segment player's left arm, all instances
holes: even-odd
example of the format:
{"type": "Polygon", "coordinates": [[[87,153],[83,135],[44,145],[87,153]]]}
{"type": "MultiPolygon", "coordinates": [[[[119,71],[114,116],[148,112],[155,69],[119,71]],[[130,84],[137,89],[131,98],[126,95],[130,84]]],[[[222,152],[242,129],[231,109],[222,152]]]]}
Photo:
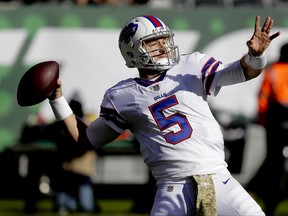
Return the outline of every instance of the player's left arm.
{"type": "Polygon", "coordinates": [[[245,56],[241,58],[240,63],[242,67],[246,80],[249,80],[254,78],[258,76],[263,70],[266,64],[267,60],[265,56],[265,51],[269,46],[273,39],[274,39],[280,35],[279,31],[274,34],[270,35],[270,32],[273,26],[274,22],[272,18],[268,16],[265,21],[261,29],[260,26],[260,16],[256,16],[254,33],[253,34],[250,40],[248,40],[246,44],[248,48],[249,52],[245,56]]]}

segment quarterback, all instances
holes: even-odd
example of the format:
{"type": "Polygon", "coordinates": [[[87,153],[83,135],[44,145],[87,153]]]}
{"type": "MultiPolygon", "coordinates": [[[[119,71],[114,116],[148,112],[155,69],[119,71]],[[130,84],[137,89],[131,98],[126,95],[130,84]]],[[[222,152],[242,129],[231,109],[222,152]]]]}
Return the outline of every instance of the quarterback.
{"type": "Polygon", "coordinates": [[[150,216],[189,216],[193,215],[220,216],[259,216],[264,214],[260,207],[229,172],[224,157],[224,146],[223,137],[219,126],[212,114],[207,102],[208,96],[216,96],[223,86],[231,85],[247,81],[256,77],[261,73],[267,62],[265,51],[273,39],[279,36],[280,32],[269,35],[273,25],[272,17],[267,17],[262,27],[260,27],[260,17],[256,16],[254,33],[247,42],[248,52],[239,60],[226,64],[200,52],[183,55],[179,55],[178,46],[174,44],[173,33],[160,19],[154,16],[149,15],[133,17],[122,29],[119,36],[119,48],[128,68],[137,68],[139,72],[139,77],[121,81],[106,91],[102,101],[100,117],[88,126],[73,114],[62,93],[60,79],[54,92],[49,98],[50,104],[57,121],[61,122],[65,131],[79,143],[92,145],[97,148],[114,140],[127,129],[131,131],[140,144],[140,148],[144,161],[150,169],[157,182],[157,188],[154,204],[151,210],[150,216]]]}

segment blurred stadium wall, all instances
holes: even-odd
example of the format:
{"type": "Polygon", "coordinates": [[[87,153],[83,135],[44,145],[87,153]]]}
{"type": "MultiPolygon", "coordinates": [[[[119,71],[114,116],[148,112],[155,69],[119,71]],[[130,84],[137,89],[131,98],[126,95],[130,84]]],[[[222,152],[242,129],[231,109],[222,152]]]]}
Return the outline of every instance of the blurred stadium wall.
{"type": "MultiPolygon", "coordinates": [[[[105,90],[120,80],[137,75],[137,71],[126,67],[118,49],[118,36],[120,29],[131,17],[141,14],[153,14],[162,19],[175,33],[175,39],[180,48],[181,53],[191,52],[196,50],[205,52],[224,62],[229,62],[238,59],[247,52],[246,41],[250,38],[253,31],[255,16],[260,14],[262,23],[266,16],[272,16],[275,22],[273,31],[282,30],[282,36],[273,43],[267,53],[269,62],[276,60],[280,46],[288,40],[288,20],[286,8],[274,8],[250,7],[228,8],[210,7],[188,8],[178,7],[171,9],[154,9],[147,7],[121,7],[117,8],[101,6],[94,7],[40,6],[34,6],[0,8],[0,144],[0,152],[17,143],[22,126],[30,114],[40,113],[42,117],[48,121],[53,121],[53,116],[46,101],[36,106],[25,108],[19,107],[16,100],[17,85],[24,72],[33,65],[39,62],[47,60],[57,60],[60,64],[60,71],[65,95],[68,100],[77,92],[80,96],[86,113],[98,114],[101,100],[105,90]]],[[[248,122],[254,118],[256,113],[256,99],[261,77],[242,86],[228,87],[222,90],[217,100],[211,100],[211,105],[214,110],[231,115],[245,118],[248,122]]]]}

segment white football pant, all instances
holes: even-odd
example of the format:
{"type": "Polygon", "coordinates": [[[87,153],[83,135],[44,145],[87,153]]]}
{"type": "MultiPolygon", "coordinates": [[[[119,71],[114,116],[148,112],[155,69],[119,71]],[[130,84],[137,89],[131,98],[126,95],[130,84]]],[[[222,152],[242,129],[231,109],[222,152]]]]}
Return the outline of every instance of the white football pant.
{"type": "MultiPolygon", "coordinates": [[[[240,184],[237,180],[233,178],[230,174],[224,174],[218,175],[212,175],[214,184],[216,196],[217,214],[219,216],[265,216],[264,212],[262,211],[260,207],[256,202],[240,184]]],[[[169,182],[162,184],[157,184],[157,190],[153,207],[150,216],[192,216],[195,208],[195,191],[193,183],[191,180],[186,180],[186,182],[169,182]]]]}

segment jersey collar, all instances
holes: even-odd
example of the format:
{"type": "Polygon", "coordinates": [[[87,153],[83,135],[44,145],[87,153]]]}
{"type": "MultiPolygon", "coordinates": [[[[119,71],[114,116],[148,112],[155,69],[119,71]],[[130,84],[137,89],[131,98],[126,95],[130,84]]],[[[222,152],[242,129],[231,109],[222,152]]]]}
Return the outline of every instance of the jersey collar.
{"type": "Polygon", "coordinates": [[[134,78],[135,81],[139,84],[146,87],[156,83],[162,81],[166,75],[166,71],[162,73],[157,79],[153,81],[149,80],[145,80],[140,78],[134,78]]]}

